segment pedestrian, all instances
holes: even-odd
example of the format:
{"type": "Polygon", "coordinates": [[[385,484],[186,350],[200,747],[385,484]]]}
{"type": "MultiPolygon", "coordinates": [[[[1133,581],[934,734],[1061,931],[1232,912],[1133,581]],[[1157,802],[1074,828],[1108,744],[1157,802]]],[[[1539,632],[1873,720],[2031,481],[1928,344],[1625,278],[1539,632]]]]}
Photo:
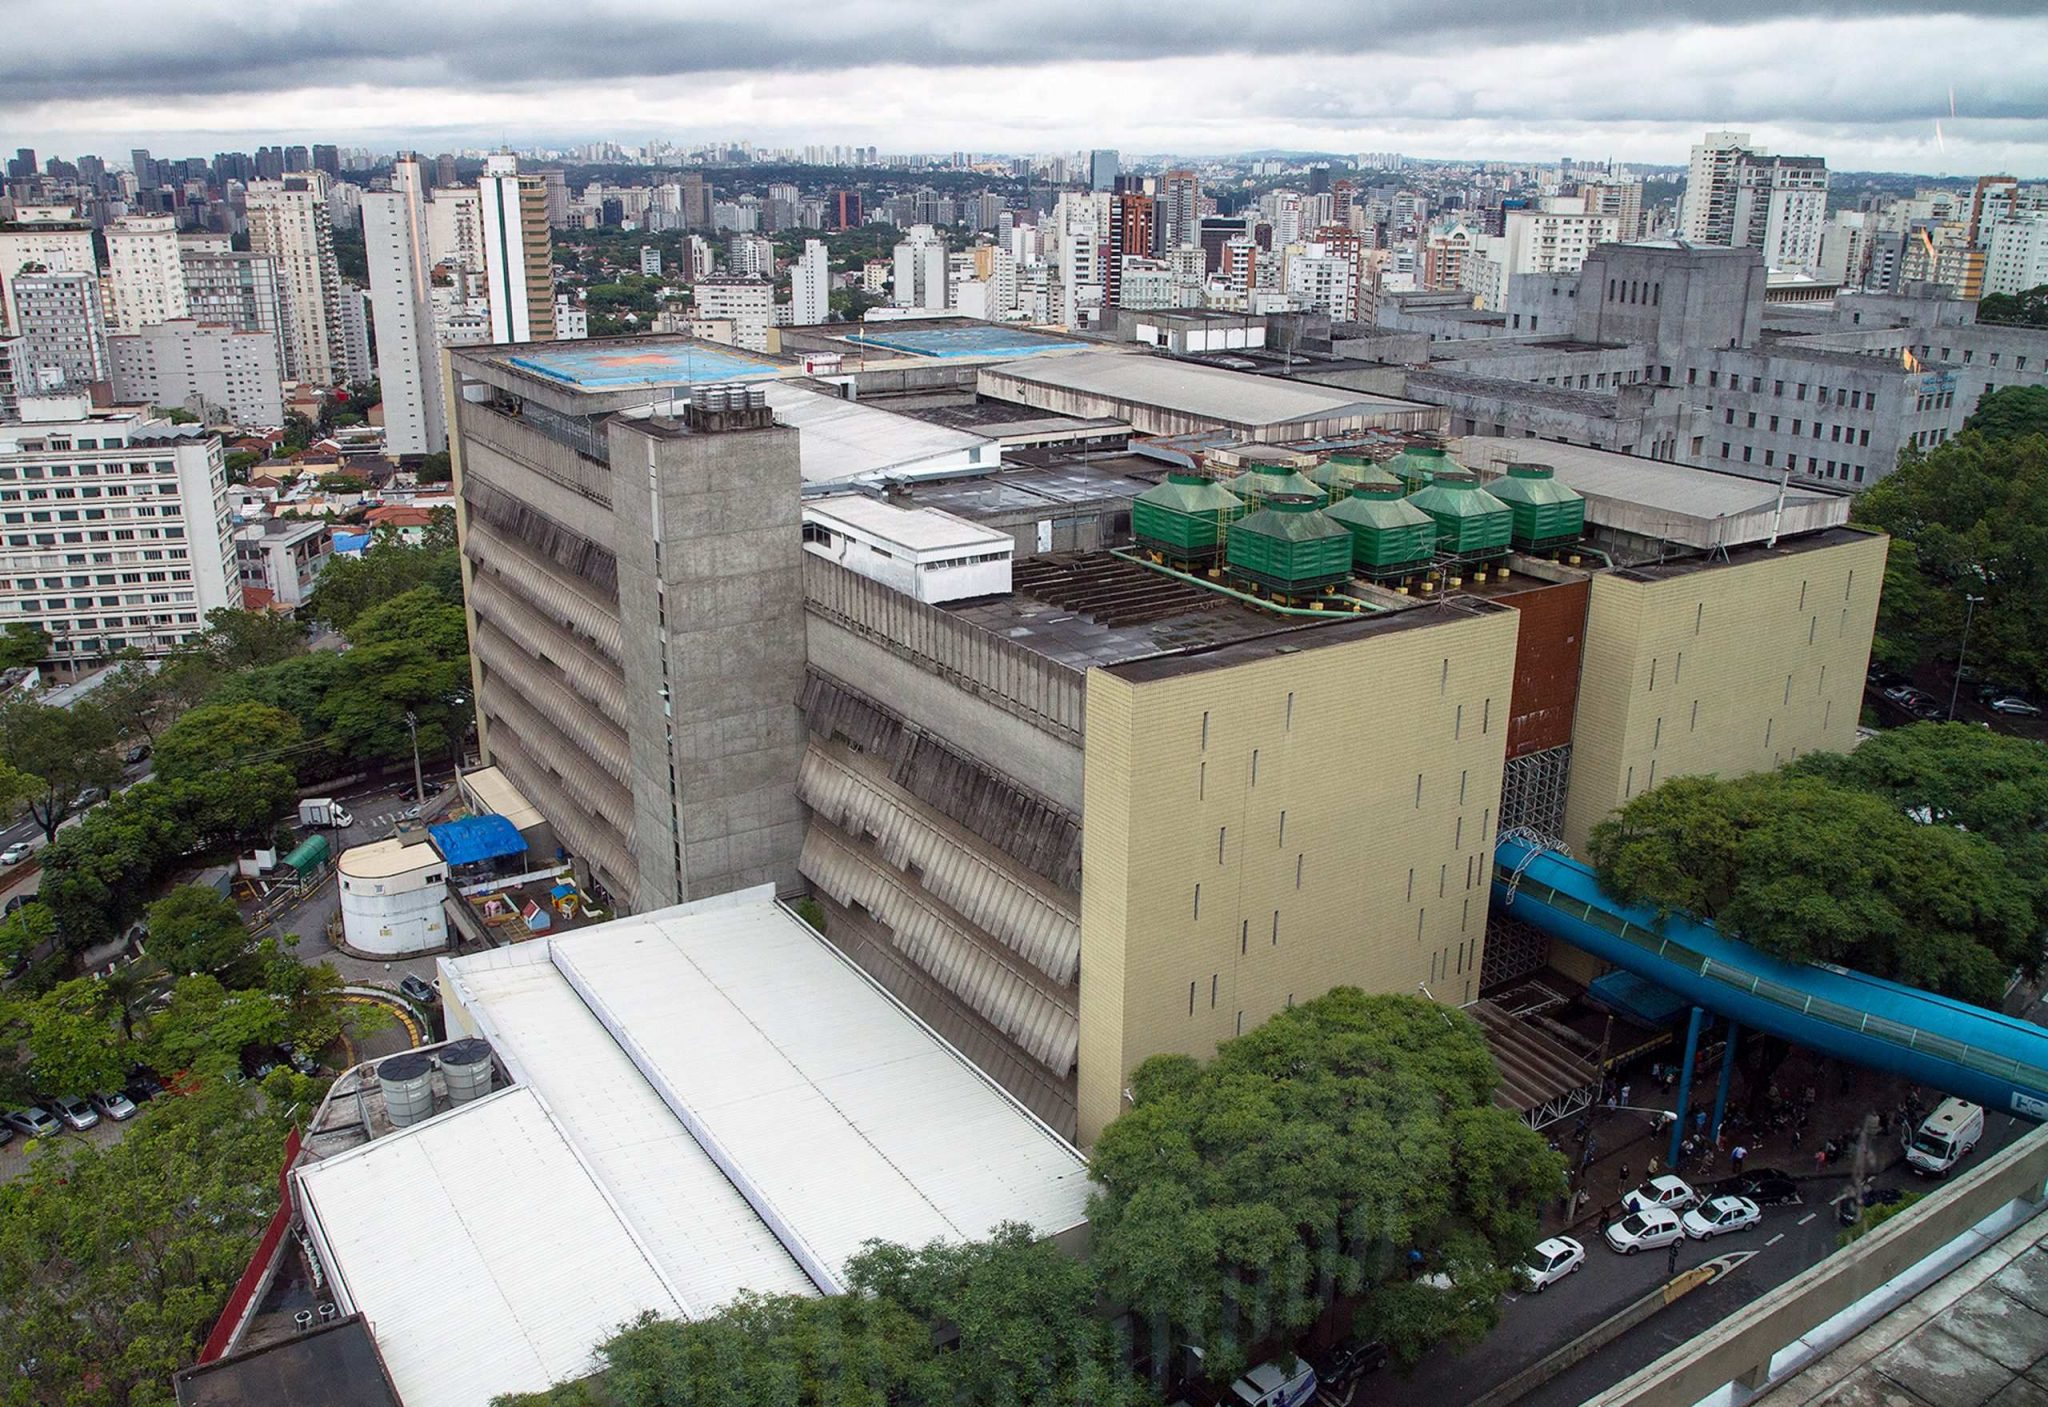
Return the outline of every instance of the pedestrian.
{"type": "Polygon", "coordinates": [[[1739,1144],[1731,1151],[1731,1169],[1734,1174],[1739,1175],[1742,1169],[1742,1165],[1748,1154],[1747,1145],[1739,1144]]]}
{"type": "Polygon", "coordinates": [[[1824,1172],[1828,1159],[1828,1148],[1824,1146],[1816,1151],[1814,1157],[1816,1175],[1824,1172]]]}
{"type": "Polygon", "coordinates": [[[1590,1203],[1590,1192],[1582,1187],[1577,1193],[1574,1202],[1574,1216],[1583,1215],[1584,1208],[1590,1203]]]}
{"type": "Polygon", "coordinates": [[[1694,1121],[1696,1134],[1704,1136],[1708,1119],[1708,1113],[1706,1109],[1702,1108],[1695,1112],[1694,1121]]]}
{"type": "Polygon", "coordinates": [[[1646,1168],[1646,1177],[1651,1179],[1655,1178],[1658,1172],[1659,1165],[1659,1161],[1656,1156],[1652,1155],[1648,1160],[1646,1168]]]}
{"type": "Polygon", "coordinates": [[[1604,1204],[1600,1217],[1599,1226],[1603,1235],[1616,1218],[1617,1208],[1615,1203],[1604,1204]]]}
{"type": "Polygon", "coordinates": [[[1621,1085],[1619,1101],[1620,1105],[1626,1107],[1631,1105],[1632,1084],[1625,1083],[1621,1085]]]}
{"type": "Polygon", "coordinates": [[[1673,1275],[1677,1273],[1680,1250],[1680,1240],[1673,1240],[1669,1246],[1667,1265],[1667,1275],[1673,1275]]]}
{"type": "Polygon", "coordinates": [[[1618,1165],[1617,1184],[1619,1189],[1626,1190],[1629,1184],[1629,1166],[1625,1160],[1618,1165]]]}

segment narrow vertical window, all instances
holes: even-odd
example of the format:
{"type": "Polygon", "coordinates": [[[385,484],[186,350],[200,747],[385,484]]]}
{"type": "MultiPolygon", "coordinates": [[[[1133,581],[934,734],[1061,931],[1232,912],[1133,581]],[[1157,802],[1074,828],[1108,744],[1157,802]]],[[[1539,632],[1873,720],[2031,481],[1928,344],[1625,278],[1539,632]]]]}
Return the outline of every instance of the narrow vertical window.
{"type": "Polygon", "coordinates": [[[1704,606],[1702,601],[1696,605],[1696,609],[1695,632],[1696,636],[1700,634],[1703,626],[1703,616],[1704,606]]]}
{"type": "Polygon", "coordinates": [[[1422,803],[1423,774],[1418,773],[1415,784],[1414,806],[1419,809],[1422,803]]]}
{"type": "Polygon", "coordinates": [[[1255,787],[1258,781],[1259,759],[1259,749],[1252,749],[1250,768],[1250,784],[1255,787]]]}
{"type": "Polygon", "coordinates": [[[1291,730],[1295,695],[1291,690],[1286,697],[1284,729],[1291,730]]]}
{"type": "Polygon", "coordinates": [[[1284,849],[1285,831],[1287,813],[1283,809],[1279,814],[1278,835],[1278,844],[1284,849]]]}
{"type": "Polygon", "coordinates": [[[1198,766],[1198,801],[1206,798],[1206,762],[1200,762],[1198,766]]]}
{"type": "Polygon", "coordinates": [[[1210,998],[1210,1005],[1213,1010],[1217,1005],[1219,982],[1220,974],[1212,974],[1212,982],[1210,998]]]}
{"type": "Polygon", "coordinates": [[[1223,864],[1225,860],[1225,850],[1227,834],[1227,827],[1219,827],[1217,856],[1219,864],[1223,864]]]}
{"type": "Polygon", "coordinates": [[[1241,920],[1241,937],[1240,950],[1241,956],[1248,952],[1248,920],[1241,920]]]}
{"type": "Polygon", "coordinates": [[[1278,929],[1280,913],[1277,908],[1272,913],[1271,946],[1277,946],[1278,936],[1278,929]]]}
{"type": "Polygon", "coordinates": [[[1188,1012],[1191,1017],[1194,1013],[1196,994],[1196,983],[1192,980],[1190,983],[1188,997],[1188,1012]]]}
{"type": "Polygon", "coordinates": [[[1440,696],[1447,693],[1449,665],[1449,658],[1445,657],[1442,662],[1442,668],[1440,678],[1440,696]]]}
{"type": "Polygon", "coordinates": [[[1455,706],[1454,715],[1454,741],[1461,738],[1463,706],[1461,703],[1455,706]]]}
{"type": "Polygon", "coordinates": [[[1205,750],[1209,739],[1209,729],[1210,715],[1209,711],[1204,711],[1202,715],[1201,732],[1201,747],[1205,750]]]}
{"type": "Polygon", "coordinates": [[[1298,891],[1302,887],[1305,851],[1297,854],[1297,862],[1295,876],[1295,887],[1298,891]]]}
{"type": "Polygon", "coordinates": [[[1198,881],[1194,886],[1193,909],[1193,917],[1198,921],[1199,915],[1201,892],[1201,887],[1198,881]]]}
{"type": "Polygon", "coordinates": [[[1461,770],[1459,793],[1459,804],[1463,805],[1466,801],[1469,778],[1469,769],[1461,770]]]}

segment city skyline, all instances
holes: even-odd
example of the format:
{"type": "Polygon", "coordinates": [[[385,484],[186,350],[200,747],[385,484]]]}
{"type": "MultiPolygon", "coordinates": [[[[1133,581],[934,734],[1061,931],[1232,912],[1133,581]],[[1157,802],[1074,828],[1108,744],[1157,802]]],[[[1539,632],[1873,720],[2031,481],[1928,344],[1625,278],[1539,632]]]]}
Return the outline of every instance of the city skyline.
{"type": "Polygon", "coordinates": [[[883,1],[735,18],[727,10],[618,3],[599,16],[510,2],[466,23],[383,4],[282,3],[255,15],[207,2],[164,13],[123,2],[93,12],[32,0],[18,7],[0,77],[0,133],[44,152],[195,151],[262,141],[329,141],[371,146],[569,145],[590,140],[876,145],[892,153],[958,149],[1028,154],[1113,145],[1133,154],[1224,155],[1267,149],[1341,152],[1395,150],[1446,160],[1603,160],[1678,165],[1701,128],[1737,127],[1774,151],[1822,153],[1836,169],[1948,175],[2048,169],[2048,80],[2032,65],[1984,65],[1982,57],[2048,48],[2048,17],[2020,2],[1931,11],[1892,0],[1786,6],[1726,5],[1705,21],[1673,5],[1463,6],[1446,15],[1409,0],[1328,9],[1284,0],[1246,30],[1239,11],[1218,5],[1178,6],[1169,23],[1056,0],[1022,26],[1000,11],[945,10],[883,1]]]}

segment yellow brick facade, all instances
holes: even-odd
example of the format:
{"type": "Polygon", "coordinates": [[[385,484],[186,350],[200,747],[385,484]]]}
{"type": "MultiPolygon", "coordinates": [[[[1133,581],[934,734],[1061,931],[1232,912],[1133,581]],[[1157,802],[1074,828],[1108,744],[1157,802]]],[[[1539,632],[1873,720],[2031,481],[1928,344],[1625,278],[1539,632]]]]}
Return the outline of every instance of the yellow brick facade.
{"type": "Polygon", "coordinates": [[[1498,808],[1518,615],[1499,607],[1477,615],[1445,614],[1340,643],[1149,679],[1139,670],[1089,672],[1086,712],[1078,1124],[1084,1146],[1120,1111],[1127,1074],[1144,1058],[1167,1051],[1207,1057],[1219,1042],[1340,983],[1383,992],[1429,992],[1454,1005],[1475,997],[1486,923],[1490,848],[1498,808]]]}
{"type": "Polygon", "coordinates": [[[1676,775],[1706,773],[1735,776],[1776,767],[1814,750],[1847,751],[1855,738],[1889,539],[1879,535],[1842,530],[1826,545],[1770,553],[1718,566],[1703,566],[1647,581],[1609,572],[1593,579],[1575,727],[1565,840],[1582,854],[1592,827],[1629,799],[1676,775]]]}

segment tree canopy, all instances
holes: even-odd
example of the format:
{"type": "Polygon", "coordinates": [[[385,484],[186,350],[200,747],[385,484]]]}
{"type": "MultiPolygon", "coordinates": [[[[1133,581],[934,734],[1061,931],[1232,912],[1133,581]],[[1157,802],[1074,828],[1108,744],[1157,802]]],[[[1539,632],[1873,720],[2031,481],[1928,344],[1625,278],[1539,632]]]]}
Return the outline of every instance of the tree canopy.
{"type": "Polygon", "coordinates": [[[155,772],[161,779],[178,780],[258,761],[288,760],[302,738],[302,726],[292,713],[262,702],[246,701],[203,706],[189,711],[165,729],[155,746],[155,772]]]}
{"type": "Polygon", "coordinates": [[[149,954],[173,973],[218,973],[238,960],[250,949],[252,938],[235,904],[208,886],[183,884],[149,906],[147,913],[149,954]]]}
{"type": "Polygon", "coordinates": [[[155,1101],[106,1148],[81,1140],[55,1140],[0,1192],[0,1361],[9,1365],[0,1399],[15,1407],[167,1407],[173,1400],[170,1374],[192,1361],[276,1207],[289,1101],[268,1098],[252,1086],[213,1082],[187,1097],[155,1101]]]}
{"type": "Polygon", "coordinates": [[[0,632],[0,670],[36,665],[51,655],[51,638],[47,632],[31,622],[17,621],[8,624],[4,632],[0,632]]]}
{"type": "Polygon", "coordinates": [[[2048,387],[2029,385],[2014,385],[1985,393],[1963,426],[1964,432],[1975,432],[1994,440],[2048,434],[2048,387]]]}
{"type": "MultiPolygon", "coordinates": [[[[1944,822],[1916,820],[1897,793],[1829,781],[1823,770],[1860,782],[1864,774],[1817,763],[1814,769],[1761,774],[1730,780],[1701,775],[1677,778],[1635,798],[1591,834],[1590,853],[1605,888],[1624,900],[1714,921],[1731,934],[1788,961],[1834,963],[1972,1001],[1995,1004],[2011,971],[2038,963],[2037,931],[2047,914],[2039,878],[1991,839],[1944,822]]],[[[1872,777],[1920,763],[1903,745],[1869,765],[1872,777]]],[[[1964,725],[1924,725],[1930,728],[1975,733],[1964,725]]]]}
{"type": "Polygon", "coordinates": [[[2048,327],[2048,285],[2042,285],[2013,294],[1994,294],[1983,297],[1978,304],[1977,321],[1981,323],[2035,327],[2048,327]]]}
{"type": "Polygon", "coordinates": [[[448,602],[459,605],[462,600],[459,558],[455,545],[452,523],[436,523],[417,546],[392,535],[379,535],[359,558],[335,558],[326,565],[301,613],[307,619],[323,621],[338,630],[347,631],[359,615],[386,600],[426,586],[448,602]]]}
{"type": "Polygon", "coordinates": [[[1857,520],[1889,532],[1894,538],[1879,615],[1877,653],[1885,662],[1899,667],[1955,658],[1967,594],[1980,597],[1972,621],[1968,655],[1991,678],[2048,693],[2048,437],[2037,435],[2001,440],[1969,432],[1923,455],[1906,454],[1898,471],[1866,490],[1857,503],[1857,520]]]}
{"type": "Polygon", "coordinates": [[[118,729],[106,711],[89,697],[68,708],[50,707],[31,697],[20,697],[0,706],[0,756],[20,773],[41,782],[26,798],[33,818],[49,840],[75,809],[75,798],[87,787],[110,788],[121,778],[121,764],[115,751],[118,729]]]}
{"type": "Polygon", "coordinates": [[[1478,1026],[1462,1014],[1423,999],[1338,988],[1224,1044],[1205,1066],[1183,1056],[1154,1056],[1133,1072],[1130,1107],[1104,1131],[1093,1150],[1092,1257],[1112,1300],[1151,1320],[1156,1340],[1205,1346],[1208,1372],[1222,1382],[1241,1370],[1253,1345],[1306,1329],[1340,1294],[1356,1301],[1359,1321],[1408,1364],[1441,1339],[1471,1343],[1494,1325],[1510,1271],[1536,1238],[1540,1201],[1562,1187],[1563,1163],[1519,1117],[1492,1104],[1498,1074],[1478,1026]],[[1431,1279],[1404,1279],[1409,1251],[1420,1252],[1431,1279]]]}

